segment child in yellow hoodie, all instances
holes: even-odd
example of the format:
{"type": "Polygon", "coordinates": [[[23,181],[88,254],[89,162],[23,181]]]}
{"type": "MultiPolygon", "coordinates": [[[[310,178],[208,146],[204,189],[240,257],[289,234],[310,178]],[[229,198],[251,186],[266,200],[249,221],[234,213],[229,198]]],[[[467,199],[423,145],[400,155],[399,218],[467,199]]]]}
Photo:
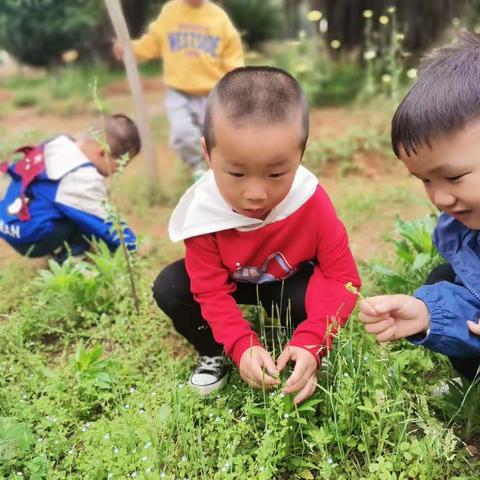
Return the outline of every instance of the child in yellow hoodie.
{"type": "MultiPolygon", "coordinates": [[[[166,96],[166,109],[171,128],[171,146],[191,168],[195,181],[204,173],[203,158],[200,141],[203,125],[207,96],[217,82],[230,70],[243,65],[243,52],[240,36],[225,11],[208,0],[170,0],[163,7],[158,18],[150,24],[146,33],[139,39],[133,42],[134,53],[139,61],[163,58],[165,83],[167,87],[166,96]]],[[[123,58],[123,49],[118,41],[114,43],[113,53],[118,60],[123,58]]]]}

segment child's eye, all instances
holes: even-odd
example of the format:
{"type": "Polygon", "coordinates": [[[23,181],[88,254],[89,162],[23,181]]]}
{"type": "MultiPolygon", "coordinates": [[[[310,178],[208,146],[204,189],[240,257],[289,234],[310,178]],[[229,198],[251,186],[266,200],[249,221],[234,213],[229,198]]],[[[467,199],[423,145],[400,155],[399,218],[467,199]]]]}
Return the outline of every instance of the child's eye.
{"type": "Polygon", "coordinates": [[[283,172],[279,173],[274,173],[269,175],[270,178],[279,178],[285,175],[285,173],[283,172]]]}
{"type": "Polygon", "coordinates": [[[454,182],[460,179],[464,176],[468,174],[469,173],[465,173],[457,176],[450,177],[446,177],[448,181],[450,181],[454,182]]]}
{"type": "Polygon", "coordinates": [[[226,172],[231,176],[232,176],[236,178],[241,178],[245,176],[244,174],[237,172],[226,172]]]}
{"type": "Polygon", "coordinates": [[[421,181],[425,184],[429,184],[430,182],[430,180],[428,179],[421,179],[421,181]]]}

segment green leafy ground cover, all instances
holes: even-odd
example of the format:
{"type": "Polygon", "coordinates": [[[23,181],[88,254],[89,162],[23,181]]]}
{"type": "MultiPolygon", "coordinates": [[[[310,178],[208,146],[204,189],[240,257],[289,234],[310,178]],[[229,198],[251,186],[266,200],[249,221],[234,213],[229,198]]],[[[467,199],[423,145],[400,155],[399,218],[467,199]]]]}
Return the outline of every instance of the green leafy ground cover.
{"type": "MultiPolygon", "coordinates": [[[[456,393],[456,398],[437,400],[430,391],[448,372],[444,360],[402,343],[391,347],[380,346],[364,334],[354,316],[339,336],[335,348],[319,373],[317,394],[298,407],[278,391],[251,391],[234,372],[226,389],[209,398],[200,399],[184,384],[194,359],[187,347],[174,335],[168,320],[153,307],[146,274],[148,259],[135,259],[134,266],[141,296],[141,314],[134,313],[129,281],[121,252],[111,257],[103,247],[84,264],[52,265],[36,274],[22,262],[9,265],[0,272],[1,303],[0,332],[0,473],[3,478],[60,479],[155,478],[178,479],[294,479],[478,479],[478,463],[464,447],[479,438],[478,388],[456,393]]],[[[432,222],[398,225],[402,234],[397,241],[398,259],[380,279],[387,280],[409,278],[434,259],[435,254],[424,240],[432,222]]],[[[246,312],[273,348],[278,350],[287,337],[272,321],[255,309],[246,312]]],[[[366,292],[380,288],[373,270],[378,267],[364,269],[366,292]]]]}

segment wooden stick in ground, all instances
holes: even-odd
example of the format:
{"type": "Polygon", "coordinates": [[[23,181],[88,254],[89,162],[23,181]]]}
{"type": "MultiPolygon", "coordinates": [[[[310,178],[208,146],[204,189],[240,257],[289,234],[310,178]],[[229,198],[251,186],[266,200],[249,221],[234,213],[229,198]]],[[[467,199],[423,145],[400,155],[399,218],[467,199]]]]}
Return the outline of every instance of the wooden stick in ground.
{"type": "Polygon", "coordinates": [[[151,199],[159,198],[163,198],[163,190],[158,173],[154,143],[150,127],[146,104],[135,58],[127,25],[123,13],[120,0],[105,0],[107,9],[117,37],[123,48],[124,52],[124,60],[128,81],[137,113],[137,118],[147,170],[147,175],[150,188],[151,199]]]}

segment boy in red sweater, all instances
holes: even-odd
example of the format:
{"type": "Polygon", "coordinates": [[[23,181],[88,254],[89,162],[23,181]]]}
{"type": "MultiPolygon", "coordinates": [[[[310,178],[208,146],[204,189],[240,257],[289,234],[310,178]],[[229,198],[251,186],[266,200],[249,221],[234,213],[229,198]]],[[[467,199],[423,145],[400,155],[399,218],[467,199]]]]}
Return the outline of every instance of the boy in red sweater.
{"type": "Polygon", "coordinates": [[[348,281],[359,287],[360,280],[349,246],[346,232],[325,192],[318,184],[316,177],[300,164],[308,137],[309,123],[308,105],[300,86],[294,78],[282,70],[270,67],[245,67],[234,70],[223,77],[209,96],[202,142],[210,170],[184,194],[170,218],[169,231],[172,241],[185,240],[186,257],[164,268],[154,283],[153,294],[159,306],[172,320],[176,329],[194,346],[200,355],[200,361],[189,382],[201,393],[207,394],[224,384],[228,373],[223,354],[230,356],[239,369],[242,379],[255,388],[279,386],[278,375],[290,361],[296,364],[283,389],[284,394],[295,393],[296,404],[311,396],[316,387],[316,377],[322,356],[329,350],[334,332],[345,323],[355,304],[355,297],[343,287],[348,281]],[[267,312],[276,312],[284,325],[288,316],[296,329],[291,339],[275,362],[241,313],[238,304],[258,305],[260,301],[267,312]]]}

